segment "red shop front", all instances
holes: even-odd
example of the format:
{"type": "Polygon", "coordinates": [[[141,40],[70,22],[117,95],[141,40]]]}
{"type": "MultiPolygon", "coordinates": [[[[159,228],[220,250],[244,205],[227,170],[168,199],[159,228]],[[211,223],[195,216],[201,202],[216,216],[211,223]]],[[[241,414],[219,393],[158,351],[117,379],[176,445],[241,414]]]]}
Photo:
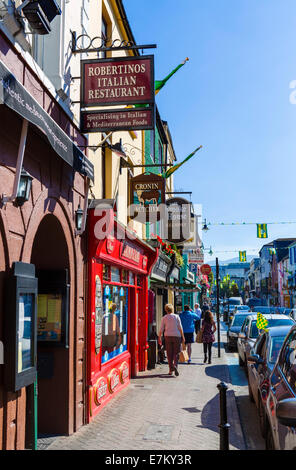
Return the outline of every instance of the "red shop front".
{"type": "Polygon", "coordinates": [[[88,287],[89,291],[88,314],[88,384],[89,388],[88,415],[90,421],[113,396],[129,384],[130,378],[147,368],[148,346],[147,340],[148,332],[148,276],[157,257],[157,250],[138,238],[115,220],[113,210],[108,211],[107,221],[104,225],[104,239],[98,232],[97,227],[103,219],[102,214],[95,216],[95,209],[89,209],[88,218],[88,242],[89,248],[88,287]]]}

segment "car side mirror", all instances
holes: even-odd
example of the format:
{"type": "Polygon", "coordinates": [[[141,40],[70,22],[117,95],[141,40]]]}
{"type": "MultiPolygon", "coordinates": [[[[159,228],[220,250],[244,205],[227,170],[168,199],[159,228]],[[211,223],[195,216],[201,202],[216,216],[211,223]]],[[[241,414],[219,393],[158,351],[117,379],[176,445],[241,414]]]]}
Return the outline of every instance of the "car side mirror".
{"type": "Polygon", "coordinates": [[[285,399],[279,402],[276,407],[276,415],[278,420],[281,425],[292,427],[296,427],[296,399],[294,398],[292,399],[285,399]]]}

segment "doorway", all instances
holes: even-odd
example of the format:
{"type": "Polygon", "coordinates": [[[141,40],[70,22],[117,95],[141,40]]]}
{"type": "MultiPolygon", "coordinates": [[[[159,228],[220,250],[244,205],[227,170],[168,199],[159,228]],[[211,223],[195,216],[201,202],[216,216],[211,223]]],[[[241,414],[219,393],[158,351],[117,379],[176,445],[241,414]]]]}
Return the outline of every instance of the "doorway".
{"type": "Polygon", "coordinates": [[[63,434],[67,434],[69,426],[69,351],[67,339],[63,336],[67,335],[67,324],[69,317],[69,287],[67,292],[69,266],[69,258],[68,247],[62,227],[58,219],[51,214],[45,216],[42,220],[35,236],[32,249],[31,263],[35,265],[38,279],[37,335],[37,370],[38,390],[37,403],[38,437],[63,434]]]}

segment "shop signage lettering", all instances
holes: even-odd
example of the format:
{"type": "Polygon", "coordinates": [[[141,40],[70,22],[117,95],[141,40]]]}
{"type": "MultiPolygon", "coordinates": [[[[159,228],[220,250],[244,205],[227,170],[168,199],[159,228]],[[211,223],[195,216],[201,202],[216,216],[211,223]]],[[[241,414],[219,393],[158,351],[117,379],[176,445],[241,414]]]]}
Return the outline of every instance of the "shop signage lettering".
{"type": "Polygon", "coordinates": [[[116,387],[119,385],[120,381],[120,373],[118,369],[112,369],[112,370],[108,376],[108,389],[110,393],[113,393],[116,387]]]}
{"type": "Polygon", "coordinates": [[[81,111],[81,133],[106,132],[124,130],[150,130],[154,128],[154,113],[153,108],[149,107],[149,108],[133,110],[129,109],[114,109],[106,111],[95,111],[85,110],[81,111]]]}
{"type": "Polygon", "coordinates": [[[124,362],[120,367],[120,381],[123,385],[125,382],[129,377],[129,366],[127,362],[124,362]]]}
{"type": "Polygon", "coordinates": [[[139,264],[140,260],[141,252],[134,247],[127,243],[128,242],[123,242],[122,247],[121,254],[121,258],[124,259],[125,259],[135,264],[139,264]]]}
{"type": "Polygon", "coordinates": [[[94,388],[94,399],[95,403],[97,406],[101,405],[102,400],[107,394],[108,387],[107,380],[103,377],[97,381],[97,382],[94,388]]]}
{"type": "Polygon", "coordinates": [[[82,80],[81,107],[138,104],[154,104],[155,93],[154,92],[154,67],[153,56],[143,56],[139,57],[124,57],[108,59],[90,59],[81,61],[81,74],[82,80]]]}

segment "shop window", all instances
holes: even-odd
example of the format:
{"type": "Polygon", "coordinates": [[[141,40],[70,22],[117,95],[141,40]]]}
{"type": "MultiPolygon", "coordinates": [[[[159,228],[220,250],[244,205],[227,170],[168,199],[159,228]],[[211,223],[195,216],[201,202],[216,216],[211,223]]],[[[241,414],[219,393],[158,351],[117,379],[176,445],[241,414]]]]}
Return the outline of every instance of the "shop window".
{"type": "Polygon", "coordinates": [[[135,285],[134,276],[135,275],[131,272],[129,272],[129,284],[131,285],[135,285]]]}
{"type": "Polygon", "coordinates": [[[128,322],[128,288],[124,287],[110,285],[104,285],[103,292],[103,312],[104,312],[102,324],[102,364],[117,356],[127,350],[128,322]]]}
{"type": "Polygon", "coordinates": [[[128,284],[128,271],[126,270],[122,270],[122,281],[120,281],[124,284],[128,284]]]}
{"type": "Polygon", "coordinates": [[[136,282],[138,287],[142,287],[143,285],[143,280],[142,276],[137,275],[136,278],[136,282]]]}
{"type": "Polygon", "coordinates": [[[110,281],[110,266],[106,265],[103,265],[103,280],[108,281],[110,281]]]}
{"type": "Polygon", "coordinates": [[[113,267],[111,267],[111,282],[120,283],[120,269],[113,267]]]}

